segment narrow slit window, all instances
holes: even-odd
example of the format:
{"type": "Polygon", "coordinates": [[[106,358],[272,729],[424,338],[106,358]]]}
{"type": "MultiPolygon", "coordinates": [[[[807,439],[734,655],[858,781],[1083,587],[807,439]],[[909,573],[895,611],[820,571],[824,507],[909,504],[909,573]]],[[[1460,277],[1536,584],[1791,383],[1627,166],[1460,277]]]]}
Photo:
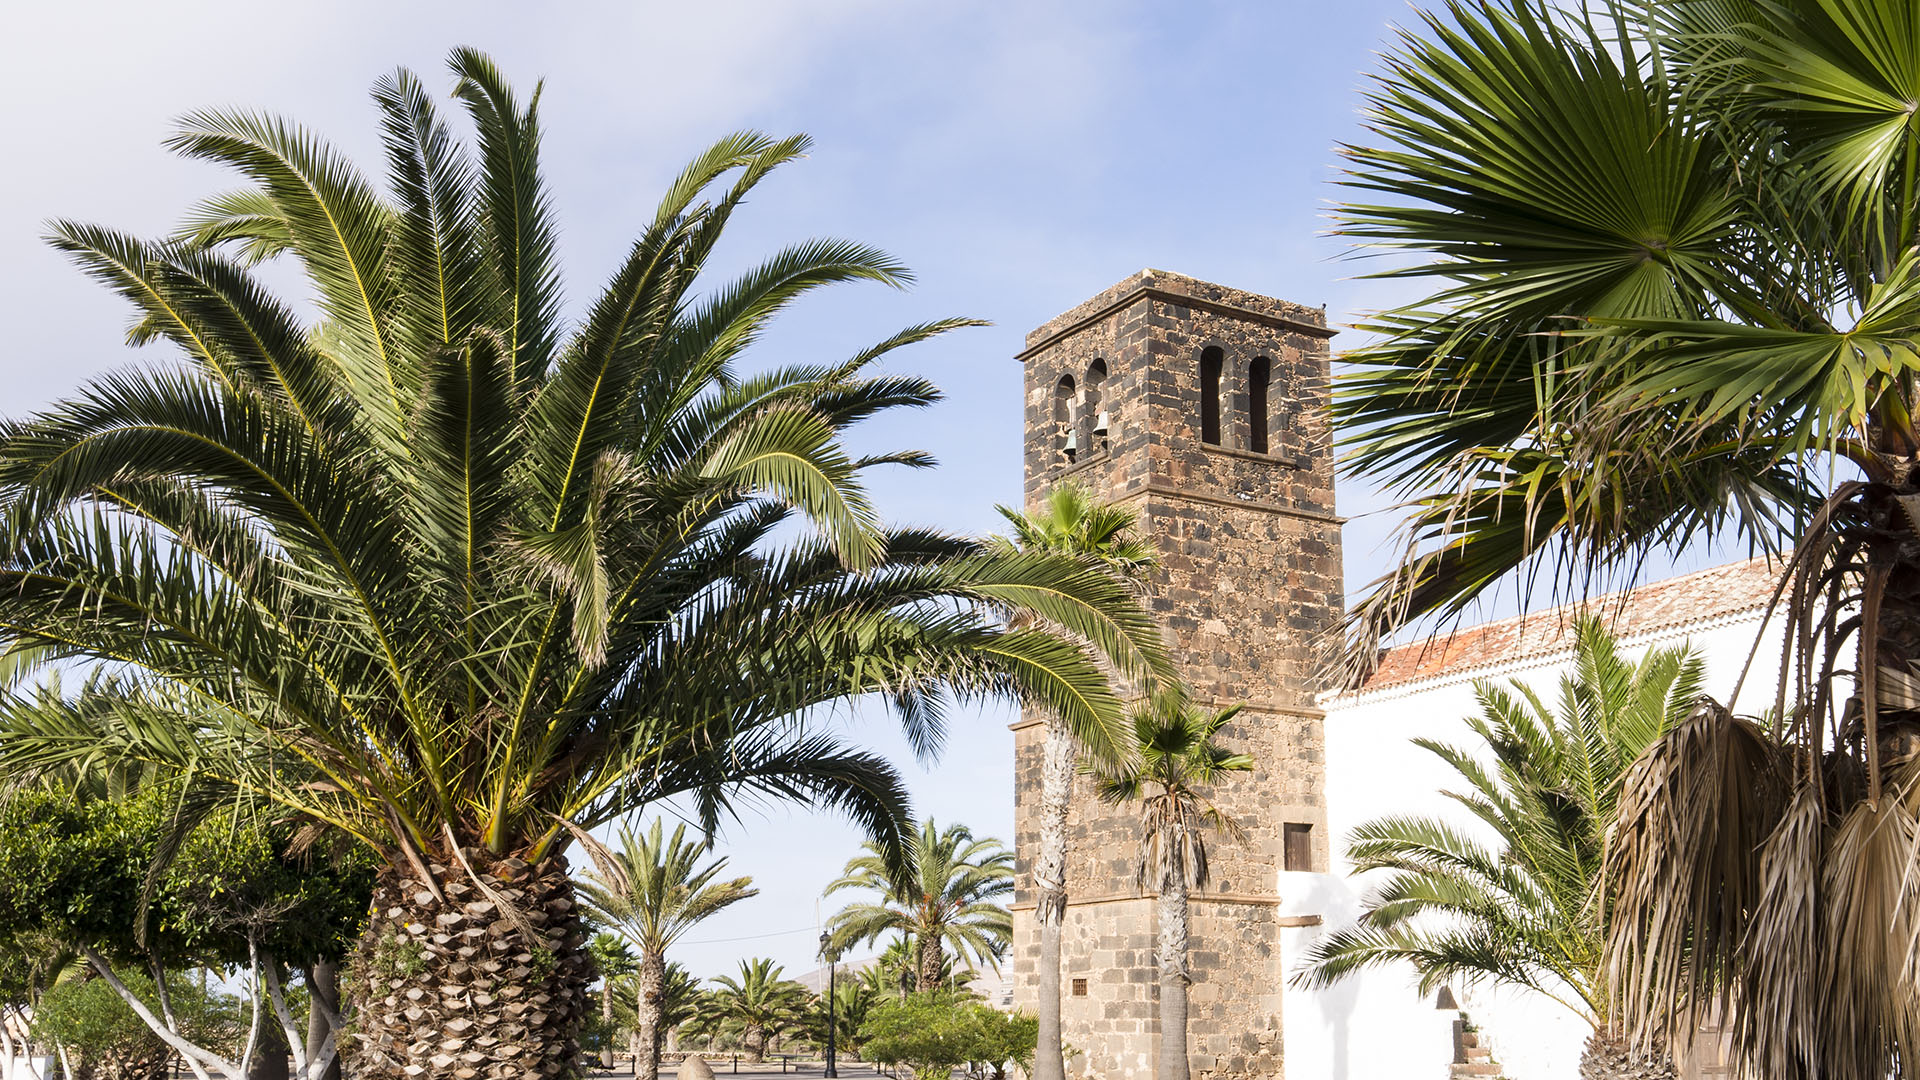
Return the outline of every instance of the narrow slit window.
{"type": "Polygon", "coordinates": [[[1258,357],[1252,363],[1249,370],[1249,394],[1248,398],[1249,422],[1249,451],[1264,454],[1269,453],[1269,388],[1271,377],[1271,360],[1266,357],[1258,357]]]}
{"type": "Polygon", "coordinates": [[[1288,871],[1312,871],[1311,842],[1311,824],[1288,822],[1283,825],[1284,857],[1284,868],[1288,871]]]}
{"type": "Polygon", "coordinates": [[[1221,424],[1220,407],[1223,354],[1219,347],[1209,347],[1202,352],[1200,361],[1201,427],[1201,437],[1204,444],[1217,445],[1221,444],[1221,424]]]}

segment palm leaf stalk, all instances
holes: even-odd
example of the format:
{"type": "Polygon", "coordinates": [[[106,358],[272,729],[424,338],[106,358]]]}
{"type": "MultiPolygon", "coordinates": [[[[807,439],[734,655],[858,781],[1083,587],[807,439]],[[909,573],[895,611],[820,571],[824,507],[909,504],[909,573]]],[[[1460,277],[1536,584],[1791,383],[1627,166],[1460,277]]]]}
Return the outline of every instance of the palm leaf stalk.
{"type": "Polygon", "coordinates": [[[1623,778],[1643,752],[1689,716],[1701,692],[1705,669],[1699,655],[1683,647],[1653,649],[1635,663],[1624,656],[1600,619],[1589,614],[1575,623],[1575,659],[1552,704],[1522,680],[1474,685],[1479,712],[1465,721],[1479,744],[1465,748],[1422,737],[1414,742],[1452,767],[1464,786],[1446,794],[1461,810],[1456,816],[1393,816],[1361,824],[1349,838],[1354,874],[1378,872],[1357,921],[1315,942],[1292,982],[1311,988],[1325,987],[1368,969],[1411,964],[1423,995],[1455,981],[1507,986],[1548,997],[1584,1019],[1594,1030],[1582,1067],[1582,1078],[1675,1075],[1666,1054],[1634,1055],[1625,1044],[1611,996],[1604,958],[1611,901],[1602,874],[1607,829],[1615,819],[1623,778]]]}
{"type": "MultiPolygon", "coordinates": [[[[1061,1027],[1061,950],[1067,901],[1066,872],[1069,853],[1068,823],[1074,778],[1081,751],[1070,727],[1050,714],[1043,714],[1045,729],[1041,771],[1038,843],[1032,866],[1039,943],[1037,999],[1038,1038],[1032,1080],[1066,1080],[1061,1027]]],[[[1012,527],[1011,548],[1027,552],[1044,552],[1071,556],[1106,569],[1139,588],[1155,562],[1152,545],[1137,534],[1138,516],[1133,510],[1103,502],[1084,486],[1069,481],[1053,488],[1035,510],[1023,512],[1002,506],[996,508],[1012,527]]]]}
{"type": "Polygon", "coordinates": [[[941,831],[932,817],[925,820],[910,848],[911,865],[906,877],[894,873],[884,852],[868,841],[863,854],[849,861],[840,877],[825,887],[824,896],[855,888],[875,894],[878,899],[850,904],[830,918],[828,950],[842,952],[859,943],[870,943],[894,931],[913,942],[915,988],[923,993],[940,987],[949,947],[955,960],[972,958],[996,970],[1011,937],[1011,914],[999,901],[1013,892],[1013,855],[995,838],[975,838],[967,827],[957,823],[941,831]]]}
{"type": "Polygon", "coordinates": [[[1251,756],[1233,752],[1216,739],[1242,708],[1236,705],[1212,714],[1188,703],[1181,695],[1168,693],[1149,700],[1134,711],[1135,753],[1124,759],[1096,758],[1085,767],[1094,775],[1096,795],[1108,805],[1137,804],[1141,814],[1137,884],[1155,896],[1157,936],[1159,1052],[1155,1080],[1186,1080],[1191,1075],[1188,1048],[1188,953],[1190,933],[1189,893],[1210,881],[1207,832],[1217,832],[1236,842],[1245,841],[1245,829],[1211,802],[1207,793],[1230,773],[1251,771],[1256,764],[1251,756]]]}
{"type": "Polygon", "coordinates": [[[186,772],[367,844],[385,865],[357,968],[352,1077],[556,1076],[573,1069],[589,966],[564,851],[591,829],[680,795],[708,831],[742,799],[792,800],[845,812],[898,860],[912,827],[893,767],[809,725],[824,705],[877,694],[892,702],[917,748],[937,751],[952,702],[1006,696],[1059,712],[1089,745],[1111,745],[1124,709],[1101,664],[1135,679],[1169,670],[1152,621],[1124,588],[1076,561],[881,524],[860,478],[878,464],[928,464],[923,454],[852,455],[845,429],[887,408],[928,406],[939,394],[927,380],[877,370],[893,351],[971,323],[953,318],[907,328],[841,362],[739,367],[776,315],[816,288],[849,281],[904,286],[908,272],[878,250],[833,239],[794,244],[729,283],[707,284],[702,271],[730,217],[768,175],[807,150],[806,138],[730,134],[688,163],[576,327],[563,325],[555,227],[539,160],[538,95],[519,97],[487,57],[462,48],[449,64],[473,136],[457,139],[417,77],[401,70],[375,85],[389,174],[381,187],[320,139],[287,121],[240,111],[185,118],[172,147],[240,173],[244,187],[195,208],[180,236],[148,241],[94,225],[56,223],[52,243],[135,308],[134,343],[168,343],[173,359],[95,379],[62,404],[0,424],[0,675],[13,684],[53,663],[110,670],[94,695],[50,704],[23,691],[0,701],[0,760],[14,777],[89,762],[186,772]],[[302,268],[316,300],[314,317],[272,295],[249,266],[267,258],[302,268]],[[537,1011],[489,1009],[508,990],[541,997],[537,1011]]]}
{"type": "Polygon", "coordinates": [[[605,870],[591,875],[579,887],[592,910],[621,931],[638,947],[635,1075],[643,1080],[657,1080],[666,1026],[662,1014],[666,982],[668,948],[697,924],[735,903],[759,894],[749,877],[721,878],[728,861],[724,856],[701,862],[708,845],[687,839],[685,824],[677,825],[671,836],[664,836],[661,820],[656,819],[644,834],[625,828],[605,870]]]}
{"type": "Polygon", "coordinates": [[[1762,1076],[1860,1079],[1920,1075],[1920,957],[1884,955],[1892,916],[1920,908],[1920,875],[1886,873],[1916,856],[1908,812],[1920,726],[1920,432],[1914,421],[1920,347],[1920,14],[1906,0],[1624,0],[1569,9],[1529,0],[1458,0],[1401,34],[1368,93],[1368,140],[1345,149],[1352,200],[1339,210],[1340,232],[1392,262],[1380,275],[1426,285],[1417,301],[1370,318],[1335,399],[1347,435],[1347,467],[1404,496],[1411,511],[1404,556],[1351,611],[1348,676],[1362,678],[1384,636],[1415,620],[1456,618],[1473,600],[1506,583],[1580,592],[1597,578],[1633,575],[1651,553],[1724,540],[1783,555],[1781,691],[1773,719],[1750,722],[1710,706],[1655,745],[1628,785],[1609,865],[1618,878],[1610,971],[1619,1016],[1645,1048],[1686,1033],[1709,1011],[1730,1025],[1738,1067],[1762,1076]]]}

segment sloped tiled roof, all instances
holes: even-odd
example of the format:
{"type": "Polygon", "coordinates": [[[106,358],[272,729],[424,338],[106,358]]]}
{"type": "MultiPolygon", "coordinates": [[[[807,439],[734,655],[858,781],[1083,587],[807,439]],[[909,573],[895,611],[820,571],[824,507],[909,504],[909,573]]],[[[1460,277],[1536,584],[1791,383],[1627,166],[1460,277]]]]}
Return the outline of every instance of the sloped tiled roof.
{"type": "Polygon", "coordinates": [[[1760,558],[1699,571],[1642,586],[1624,594],[1616,593],[1564,606],[1460,629],[1388,651],[1366,684],[1348,697],[1445,678],[1463,678],[1487,668],[1509,667],[1571,650],[1574,616],[1588,610],[1602,616],[1617,637],[1628,640],[1677,632],[1691,626],[1765,609],[1780,579],[1782,564],[1760,558]]]}

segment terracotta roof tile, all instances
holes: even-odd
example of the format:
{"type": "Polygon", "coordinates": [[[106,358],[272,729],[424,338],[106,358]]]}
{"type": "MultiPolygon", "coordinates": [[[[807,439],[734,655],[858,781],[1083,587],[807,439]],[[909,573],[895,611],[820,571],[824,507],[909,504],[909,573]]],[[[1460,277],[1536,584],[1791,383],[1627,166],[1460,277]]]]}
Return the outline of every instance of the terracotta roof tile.
{"type": "Polygon", "coordinates": [[[1570,650],[1574,616],[1588,609],[1601,615],[1619,638],[1638,638],[1734,614],[1765,609],[1778,583],[1782,567],[1765,559],[1755,559],[1695,572],[1587,601],[1464,628],[1387,651],[1373,675],[1357,693],[1368,693],[1413,682],[1457,676],[1479,669],[1570,650]]]}

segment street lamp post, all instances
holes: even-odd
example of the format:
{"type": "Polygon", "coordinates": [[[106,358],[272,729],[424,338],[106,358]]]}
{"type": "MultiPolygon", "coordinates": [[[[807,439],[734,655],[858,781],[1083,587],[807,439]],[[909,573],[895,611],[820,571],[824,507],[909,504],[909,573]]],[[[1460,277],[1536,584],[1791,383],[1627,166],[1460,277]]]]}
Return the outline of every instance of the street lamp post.
{"type": "Polygon", "coordinates": [[[823,931],[819,938],[821,956],[828,963],[827,1001],[828,1021],[824,1078],[837,1078],[836,1055],[836,1043],[837,1027],[835,993],[835,966],[838,951],[832,948],[829,934],[823,931]]]}

